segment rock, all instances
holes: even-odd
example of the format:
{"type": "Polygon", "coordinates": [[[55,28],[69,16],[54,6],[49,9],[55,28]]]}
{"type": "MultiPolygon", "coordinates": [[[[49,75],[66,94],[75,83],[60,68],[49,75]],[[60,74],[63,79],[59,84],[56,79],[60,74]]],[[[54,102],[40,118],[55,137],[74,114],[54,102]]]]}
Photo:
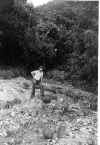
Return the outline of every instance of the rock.
{"type": "Polygon", "coordinates": [[[43,97],[42,100],[45,104],[46,102],[46,104],[51,102],[51,97],[48,95],[47,95],[43,97]]]}
{"type": "Polygon", "coordinates": [[[0,136],[5,137],[7,136],[7,133],[5,129],[1,129],[0,132],[0,136]]]}
{"type": "MultiPolygon", "coordinates": [[[[8,87],[8,90],[13,90],[8,93],[6,90],[8,97],[9,98],[3,97],[5,103],[8,101],[6,108],[10,108],[8,110],[2,107],[2,103],[0,100],[0,106],[3,110],[0,110],[0,139],[4,138],[6,143],[6,139],[10,138],[9,145],[14,144],[12,145],[18,144],[33,145],[33,144],[37,145],[41,144],[42,145],[88,145],[92,144],[96,145],[97,133],[97,113],[92,111],[92,113],[87,116],[83,116],[79,114],[83,106],[79,103],[75,103],[73,100],[74,96],[73,97],[65,96],[65,94],[58,94],[57,89],[57,87],[54,88],[50,83],[48,87],[48,92],[46,89],[45,95],[44,97],[40,99],[37,97],[39,93],[39,91],[37,92],[37,96],[32,99],[34,100],[28,101],[27,101],[29,97],[31,91],[29,86],[29,91],[26,83],[23,88],[23,81],[26,82],[26,80],[20,79],[19,81],[19,78],[16,80],[10,80],[7,86],[7,83],[8,79],[5,83],[2,79],[5,91],[8,87]],[[18,97],[18,98],[22,100],[25,98],[28,98],[20,105],[13,105],[16,104],[20,104],[21,102],[19,100],[13,99],[18,97]],[[25,94],[20,94],[20,89],[25,89],[27,90],[24,90],[25,94]],[[14,142],[13,140],[11,144],[11,137],[14,138],[14,142]],[[57,94],[52,93],[53,88],[56,93],[57,94]],[[49,92],[49,88],[51,89],[49,92]],[[14,84],[15,82],[16,86],[14,84]]],[[[31,87],[31,82],[29,82],[29,83],[31,87]]],[[[4,92],[2,96],[5,96],[4,92]]],[[[83,105],[86,106],[85,102],[83,105]]],[[[1,89],[3,88],[1,84],[1,89]]],[[[85,106],[86,110],[87,112],[87,108],[85,106]]],[[[76,92],[76,96],[77,98],[77,94],[76,92]]],[[[81,101],[83,102],[82,98],[81,101]]],[[[72,95],[74,95],[73,92],[72,95]]],[[[64,90],[63,86],[62,87],[64,90]]],[[[1,93],[0,96],[1,98],[1,93]]]]}
{"type": "Polygon", "coordinates": [[[46,127],[45,128],[44,127],[42,131],[44,139],[52,139],[54,134],[54,130],[50,129],[52,128],[46,127]]]}
{"type": "Polygon", "coordinates": [[[59,126],[58,130],[57,131],[57,136],[58,138],[62,138],[65,134],[65,131],[66,127],[64,126],[59,126]]]}
{"type": "Polygon", "coordinates": [[[13,110],[11,113],[12,118],[13,116],[14,118],[16,114],[13,110]]]}
{"type": "Polygon", "coordinates": [[[56,95],[52,95],[51,98],[52,100],[56,100],[57,102],[57,96],[56,95]]]}
{"type": "Polygon", "coordinates": [[[11,101],[7,101],[4,107],[4,109],[8,109],[12,108],[13,105],[12,105],[11,101]]]}
{"type": "Polygon", "coordinates": [[[23,86],[21,86],[25,89],[29,89],[30,85],[26,82],[23,82],[23,86]]]}
{"type": "Polygon", "coordinates": [[[14,105],[17,104],[15,105],[20,104],[21,104],[21,100],[17,98],[16,97],[13,101],[12,99],[12,104],[14,105]]]}

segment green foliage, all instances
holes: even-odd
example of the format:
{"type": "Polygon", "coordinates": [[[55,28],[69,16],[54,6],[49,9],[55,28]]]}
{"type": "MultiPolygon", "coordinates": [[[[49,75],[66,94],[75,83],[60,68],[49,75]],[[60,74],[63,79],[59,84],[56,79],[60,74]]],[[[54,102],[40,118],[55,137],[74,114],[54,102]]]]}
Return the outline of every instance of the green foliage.
{"type": "MultiPolygon", "coordinates": [[[[1,64],[14,65],[19,65],[17,64],[24,65],[29,70],[40,65],[46,66],[46,69],[53,69],[53,68],[65,71],[64,79],[68,80],[69,79],[74,80],[76,85],[78,81],[82,81],[89,85],[92,84],[95,86],[93,91],[96,89],[98,76],[97,71],[98,73],[98,1],[69,1],[63,0],[65,1],[55,1],[51,2],[46,5],[36,8],[30,5],[26,5],[25,3],[11,7],[10,6],[9,11],[3,11],[1,15],[0,24],[0,60],[1,64]]],[[[22,2],[20,0],[18,3],[22,2]]]]}
{"type": "Polygon", "coordinates": [[[17,6],[13,6],[11,10],[11,11],[3,13],[1,18],[1,23],[0,28],[1,26],[4,35],[2,37],[1,35],[1,40],[2,46],[1,53],[3,58],[1,58],[1,60],[3,59],[3,63],[6,64],[10,65],[15,64],[15,65],[20,63],[22,64],[26,64],[26,66],[31,63],[36,59],[32,56],[34,55],[35,43],[36,38],[35,37],[35,32],[36,20],[33,7],[29,5],[25,5],[19,6],[19,5],[17,6]],[[4,20],[3,17],[3,16],[5,16],[4,20]],[[7,53],[8,55],[5,54],[7,53]]]}
{"type": "MultiPolygon", "coordinates": [[[[38,29],[41,30],[41,33],[37,32],[38,34],[38,38],[41,37],[42,45],[45,47],[42,47],[42,51],[44,55],[44,58],[46,55],[46,61],[48,65],[48,60],[49,58],[51,63],[50,63],[48,67],[52,69],[54,66],[55,68],[60,70],[65,71],[65,78],[66,80],[70,79],[75,82],[75,84],[80,81],[85,82],[84,86],[86,83],[89,87],[91,83],[92,84],[91,89],[87,87],[85,87],[91,91],[95,92],[94,90],[96,89],[98,77],[98,2],[75,2],[63,1],[57,2],[59,1],[54,1],[36,9],[38,16],[41,21],[38,22],[38,26],[41,25],[42,27],[38,29]],[[50,25],[48,25],[48,23],[52,24],[53,28],[57,29],[52,33],[50,25]],[[50,53],[50,58],[47,52],[49,52],[50,53]],[[51,53],[50,52],[52,52],[52,49],[54,53],[51,53]]],[[[53,77],[54,79],[54,74],[53,77]]]]}

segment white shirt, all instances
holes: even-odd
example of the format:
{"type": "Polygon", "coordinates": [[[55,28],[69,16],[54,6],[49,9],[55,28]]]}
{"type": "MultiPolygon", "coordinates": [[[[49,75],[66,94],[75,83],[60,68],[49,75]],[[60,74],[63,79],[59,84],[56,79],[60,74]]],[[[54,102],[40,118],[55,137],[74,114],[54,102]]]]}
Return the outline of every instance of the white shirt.
{"type": "Polygon", "coordinates": [[[37,70],[36,71],[32,71],[31,74],[35,80],[39,80],[38,81],[43,78],[43,71],[37,70]]]}

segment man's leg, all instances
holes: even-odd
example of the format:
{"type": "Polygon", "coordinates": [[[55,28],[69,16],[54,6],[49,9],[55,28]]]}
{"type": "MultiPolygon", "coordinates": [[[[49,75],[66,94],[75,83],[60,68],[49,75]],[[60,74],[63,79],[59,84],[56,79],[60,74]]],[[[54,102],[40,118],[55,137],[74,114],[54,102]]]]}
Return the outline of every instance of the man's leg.
{"type": "Polygon", "coordinates": [[[43,98],[44,96],[44,88],[42,84],[40,82],[40,94],[43,98]]]}
{"type": "Polygon", "coordinates": [[[35,84],[32,80],[32,90],[31,95],[31,99],[34,98],[35,94],[35,84]]]}

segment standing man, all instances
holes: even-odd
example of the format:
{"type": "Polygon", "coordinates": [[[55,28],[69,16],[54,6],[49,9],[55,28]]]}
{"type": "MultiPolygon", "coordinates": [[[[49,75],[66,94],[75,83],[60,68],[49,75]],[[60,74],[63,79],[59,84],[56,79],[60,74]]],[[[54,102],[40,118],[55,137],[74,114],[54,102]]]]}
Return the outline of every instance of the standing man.
{"type": "Polygon", "coordinates": [[[43,67],[41,67],[43,66],[39,67],[39,69],[31,72],[32,78],[33,76],[32,83],[32,89],[31,100],[35,95],[35,89],[37,85],[40,87],[40,94],[43,98],[44,94],[44,90],[42,82],[43,80],[43,67]]]}

